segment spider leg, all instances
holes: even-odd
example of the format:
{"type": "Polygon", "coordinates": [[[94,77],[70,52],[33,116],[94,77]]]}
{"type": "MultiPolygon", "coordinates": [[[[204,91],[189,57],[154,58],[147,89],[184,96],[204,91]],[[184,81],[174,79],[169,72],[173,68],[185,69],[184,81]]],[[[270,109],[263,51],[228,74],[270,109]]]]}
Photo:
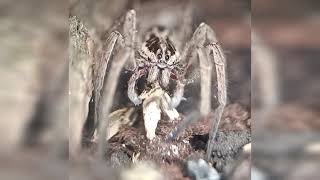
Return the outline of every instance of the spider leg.
{"type": "MultiPolygon", "coordinates": [[[[95,82],[94,80],[95,91],[94,96],[95,94],[95,107],[98,108],[99,108],[99,104],[101,95],[100,93],[102,88],[103,88],[103,84],[106,71],[108,64],[116,43],[118,39],[121,35],[120,33],[115,31],[116,32],[111,32],[106,42],[106,46],[102,49],[106,49],[106,50],[103,55],[99,60],[97,63],[97,65],[95,71],[95,82]]],[[[95,121],[99,120],[98,119],[97,114],[95,114],[95,121]]]]}
{"type": "Polygon", "coordinates": [[[93,86],[92,100],[94,100],[93,105],[93,119],[90,120],[94,127],[90,128],[83,127],[85,122],[78,126],[72,126],[72,130],[76,131],[77,133],[71,133],[70,137],[72,138],[76,134],[77,138],[76,142],[78,143],[78,147],[81,148],[81,139],[92,139],[94,135],[94,131],[99,123],[99,119],[104,119],[100,117],[99,110],[101,106],[101,90],[102,90],[106,72],[109,61],[118,39],[121,38],[121,34],[116,31],[110,33],[110,34],[104,43],[100,42],[100,39],[96,39],[95,43],[101,44],[101,48],[93,49],[93,43],[87,46],[91,48],[89,52],[93,59],[95,54],[98,58],[94,59],[95,63],[93,67],[93,73],[94,71],[93,77],[94,81],[93,82],[93,86]]]}
{"type": "Polygon", "coordinates": [[[130,69],[131,70],[135,69],[137,65],[135,59],[135,53],[134,49],[137,42],[137,38],[136,36],[137,32],[136,25],[136,12],[133,10],[131,10],[127,12],[125,19],[123,30],[124,40],[125,46],[129,47],[133,50],[131,51],[130,52],[130,56],[127,62],[126,63],[126,69],[130,69]]]}
{"type": "MultiPolygon", "coordinates": [[[[120,50],[114,55],[114,59],[111,64],[111,73],[104,79],[102,95],[101,96],[101,101],[99,101],[98,116],[99,127],[98,128],[98,156],[103,159],[106,148],[107,143],[105,139],[105,135],[107,134],[107,128],[109,123],[108,118],[113,101],[114,96],[121,70],[122,70],[126,63],[130,58],[134,58],[134,50],[133,48],[135,40],[136,26],[136,15],[134,10],[129,10],[126,15],[123,24],[123,38],[118,32],[117,42],[120,46],[120,50]]],[[[109,54],[108,59],[109,61],[110,56],[109,54]]]]}
{"type": "Polygon", "coordinates": [[[219,44],[216,43],[218,42],[213,42],[207,46],[207,54],[210,59],[213,59],[216,72],[217,88],[217,92],[218,106],[215,110],[214,116],[213,117],[211,126],[211,130],[209,133],[209,138],[207,148],[207,160],[210,160],[213,146],[214,142],[218,129],[222,115],[224,109],[226,104],[227,99],[226,80],[225,67],[226,69],[226,61],[222,49],[219,44]]]}
{"type": "Polygon", "coordinates": [[[159,75],[160,71],[158,67],[154,66],[151,68],[150,68],[147,79],[148,83],[152,83],[156,81],[159,75]]]}
{"type": "MultiPolygon", "coordinates": [[[[205,116],[208,115],[211,109],[211,99],[212,73],[212,69],[213,63],[209,56],[207,52],[208,51],[207,44],[212,43],[218,42],[213,31],[209,26],[202,22],[195,31],[190,41],[186,45],[182,54],[181,59],[184,63],[189,65],[193,62],[187,62],[193,59],[192,56],[197,55],[198,57],[200,69],[200,83],[201,87],[200,94],[201,99],[200,102],[200,108],[199,108],[201,116],[205,116]]],[[[184,76],[186,72],[184,72],[184,76]]]]}
{"type": "Polygon", "coordinates": [[[183,99],[184,89],[185,83],[181,82],[183,81],[179,79],[178,78],[176,88],[174,92],[173,96],[171,100],[171,106],[172,108],[176,108],[184,98],[183,99]]]}
{"type": "Polygon", "coordinates": [[[192,34],[192,19],[193,9],[194,5],[192,1],[188,1],[185,5],[181,7],[182,9],[181,13],[179,13],[178,18],[181,23],[182,24],[178,27],[177,31],[172,34],[172,37],[178,50],[182,52],[183,48],[184,45],[189,39],[192,34]]]}
{"type": "Polygon", "coordinates": [[[142,103],[142,101],[139,97],[136,91],[135,90],[136,82],[139,78],[145,74],[145,73],[144,69],[138,70],[138,68],[130,78],[128,82],[128,89],[127,91],[128,97],[136,106],[142,103]]]}
{"type": "Polygon", "coordinates": [[[98,128],[99,136],[99,152],[98,152],[101,157],[103,157],[105,150],[106,145],[105,136],[107,134],[108,116],[109,112],[110,114],[110,109],[112,105],[113,99],[118,81],[117,81],[119,77],[121,70],[123,67],[126,61],[130,56],[130,51],[131,49],[127,47],[123,47],[116,55],[115,57],[115,61],[111,64],[112,73],[106,78],[103,93],[101,98],[102,98],[99,110],[99,114],[101,118],[100,120],[99,118],[99,130],[98,128]]]}
{"type": "Polygon", "coordinates": [[[194,33],[191,40],[187,43],[182,54],[181,59],[183,64],[184,63],[189,65],[193,62],[187,62],[195,58],[192,58],[196,53],[198,57],[199,61],[200,71],[200,81],[201,85],[200,96],[201,99],[199,108],[200,114],[195,112],[190,113],[190,117],[188,117],[183,121],[177,125],[167,137],[167,140],[171,140],[177,136],[179,132],[186,128],[189,124],[206,116],[211,119],[211,125],[207,149],[207,160],[210,160],[213,143],[215,138],[220,121],[226,102],[226,81],[225,68],[226,64],[224,55],[222,49],[218,43],[214,32],[209,26],[204,23],[201,23],[194,33]],[[210,116],[211,108],[211,100],[212,78],[212,69],[214,65],[217,80],[218,98],[218,106],[213,117],[210,116]]]}
{"type": "Polygon", "coordinates": [[[202,116],[209,115],[211,121],[208,144],[207,147],[206,157],[209,162],[211,155],[212,149],[217,132],[220,122],[221,118],[226,102],[226,76],[225,72],[226,62],[225,57],[223,51],[216,38],[214,31],[206,24],[202,23],[195,32],[195,41],[198,48],[197,52],[199,57],[200,68],[201,86],[201,97],[200,112],[202,116]],[[212,72],[213,64],[215,68],[217,87],[217,94],[218,106],[215,110],[213,117],[211,118],[209,114],[211,110],[211,90],[212,86],[211,82],[212,72]]]}
{"type": "MultiPolygon", "coordinates": [[[[209,28],[206,24],[202,23],[195,31],[191,39],[186,44],[183,51],[180,59],[180,63],[187,69],[192,62],[189,61],[196,59],[192,57],[197,53],[200,63],[200,68],[205,67],[201,69],[201,102],[199,110],[200,110],[200,114],[197,112],[191,112],[184,121],[178,124],[169,134],[166,139],[169,141],[173,139],[185,128],[196,120],[202,119],[198,116],[205,116],[209,114],[211,105],[210,97],[211,93],[211,78],[212,62],[208,60],[203,48],[207,39],[207,32],[209,28]],[[193,117],[188,119],[188,116],[193,117]]],[[[181,73],[176,73],[179,75],[175,92],[171,102],[171,106],[174,107],[178,105],[183,97],[184,84],[181,80],[185,78],[186,70],[181,73]]]]}
{"type": "Polygon", "coordinates": [[[201,84],[200,93],[200,99],[201,97],[200,104],[200,114],[203,116],[205,116],[209,114],[211,109],[211,86],[212,82],[211,78],[212,70],[212,62],[209,60],[205,51],[205,49],[200,49],[200,47],[197,51],[199,59],[200,69],[200,86],[201,84]]]}

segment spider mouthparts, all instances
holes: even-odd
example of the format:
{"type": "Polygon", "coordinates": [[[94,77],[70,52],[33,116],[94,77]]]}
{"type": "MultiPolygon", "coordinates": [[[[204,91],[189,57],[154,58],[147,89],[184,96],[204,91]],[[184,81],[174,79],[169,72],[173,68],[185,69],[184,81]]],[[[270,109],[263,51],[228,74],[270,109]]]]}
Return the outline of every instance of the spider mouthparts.
{"type": "Polygon", "coordinates": [[[164,63],[158,63],[157,66],[161,69],[163,69],[168,66],[164,63]]]}

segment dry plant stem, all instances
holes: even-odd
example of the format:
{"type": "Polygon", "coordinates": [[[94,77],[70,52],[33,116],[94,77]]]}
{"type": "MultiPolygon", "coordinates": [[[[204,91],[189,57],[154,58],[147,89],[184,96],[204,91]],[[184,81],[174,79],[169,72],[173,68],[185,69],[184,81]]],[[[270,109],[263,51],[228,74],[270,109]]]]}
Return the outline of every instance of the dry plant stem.
{"type": "Polygon", "coordinates": [[[211,44],[207,47],[208,52],[207,56],[213,58],[217,76],[217,80],[218,98],[218,102],[219,104],[214,114],[210,132],[209,133],[209,138],[207,148],[207,160],[209,161],[211,157],[212,148],[214,144],[214,140],[216,136],[221,118],[226,102],[227,98],[226,93],[226,77],[225,72],[226,62],[224,54],[220,45],[216,42],[211,44]]]}

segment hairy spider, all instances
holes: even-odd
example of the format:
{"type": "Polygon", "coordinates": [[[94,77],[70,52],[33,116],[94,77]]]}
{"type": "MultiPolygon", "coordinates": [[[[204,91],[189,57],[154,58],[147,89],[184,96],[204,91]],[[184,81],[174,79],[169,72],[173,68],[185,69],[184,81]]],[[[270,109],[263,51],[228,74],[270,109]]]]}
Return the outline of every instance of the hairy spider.
{"type": "MultiPolygon", "coordinates": [[[[201,23],[194,32],[190,40],[189,39],[183,47],[179,47],[182,53],[180,54],[178,49],[171,40],[169,35],[169,31],[161,26],[153,27],[146,35],[144,41],[136,40],[136,15],[134,10],[129,10],[122,21],[122,29],[113,28],[107,41],[105,59],[108,62],[115,47],[119,47],[114,56],[111,65],[111,74],[109,75],[105,86],[108,87],[106,94],[108,100],[104,105],[104,111],[109,113],[118,79],[121,69],[126,65],[131,66],[132,74],[128,82],[128,86],[127,95],[134,105],[138,105],[143,104],[144,119],[147,138],[151,140],[155,137],[155,130],[160,119],[160,115],[163,111],[172,121],[179,116],[175,109],[180,103],[183,98],[185,85],[190,83],[185,76],[189,66],[199,63],[200,73],[200,106],[199,108],[201,117],[211,118],[212,122],[207,149],[207,158],[210,158],[213,143],[226,101],[225,58],[222,50],[216,38],[214,31],[205,23],[201,23]],[[211,111],[211,103],[212,77],[216,77],[217,85],[217,100],[219,104],[213,115],[209,115],[211,111]],[[136,90],[136,83],[142,76],[146,76],[145,91],[139,96],[136,90]],[[170,83],[174,83],[175,89],[171,96],[169,96],[168,88],[170,83]]],[[[189,124],[189,119],[183,121],[168,135],[168,139],[175,138],[178,132],[189,124]]],[[[99,123],[99,137],[104,140],[106,131],[105,124],[99,123]]]]}

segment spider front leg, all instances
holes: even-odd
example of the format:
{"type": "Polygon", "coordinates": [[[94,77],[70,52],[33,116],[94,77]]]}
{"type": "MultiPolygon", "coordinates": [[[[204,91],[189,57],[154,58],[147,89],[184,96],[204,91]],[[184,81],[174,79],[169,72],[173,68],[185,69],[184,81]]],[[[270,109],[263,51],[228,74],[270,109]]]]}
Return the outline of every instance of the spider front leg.
{"type": "Polygon", "coordinates": [[[203,23],[202,23],[195,32],[195,38],[194,40],[198,43],[198,47],[197,51],[199,59],[200,66],[201,88],[201,98],[200,111],[201,115],[209,115],[209,118],[211,118],[209,114],[211,110],[211,95],[212,69],[214,64],[215,69],[217,85],[217,93],[218,107],[216,108],[212,118],[210,127],[209,138],[207,146],[207,160],[209,161],[211,157],[212,150],[214,142],[220,122],[221,118],[226,102],[226,77],[225,70],[226,64],[225,57],[222,50],[221,46],[219,45],[214,32],[210,27],[203,23]]]}
{"type": "Polygon", "coordinates": [[[225,107],[227,98],[226,91],[226,76],[225,71],[226,63],[224,55],[222,49],[218,43],[217,42],[213,42],[206,47],[207,55],[208,58],[213,59],[216,72],[217,88],[217,92],[218,106],[215,110],[214,116],[213,117],[211,126],[211,130],[209,133],[209,138],[207,148],[207,160],[210,160],[213,146],[214,142],[218,129],[222,115],[223,111],[225,107]]]}
{"type": "MultiPolygon", "coordinates": [[[[99,115],[97,119],[99,123],[98,132],[99,139],[98,150],[98,155],[102,158],[104,157],[104,153],[106,149],[106,140],[107,128],[109,123],[108,118],[113,101],[115,91],[117,86],[120,73],[123,68],[128,60],[133,61],[134,53],[134,49],[133,49],[135,41],[136,27],[136,15],[134,10],[131,10],[126,13],[123,24],[123,30],[122,28],[123,35],[117,32],[116,41],[120,48],[113,57],[114,59],[111,64],[111,72],[107,77],[107,78],[103,80],[104,83],[101,98],[98,105],[98,113],[99,115]]],[[[115,45],[114,42],[110,48],[109,46],[107,50],[106,61],[108,62],[111,54],[115,45]]],[[[135,66],[135,64],[132,65],[135,66]]]]}
{"type": "Polygon", "coordinates": [[[193,112],[182,122],[177,125],[171,132],[167,137],[167,140],[171,140],[177,136],[179,132],[186,128],[189,124],[204,117],[212,118],[210,130],[209,134],[209,138],[207,148],[207,160],[209,161],[211,156],[212,148],[217,131],[220,121],[226,102],[226,79],[225,70],[226,64],[224,55],[222,49],[218,43],[214,32],[209,26],[203,23],[195,30],[191,40],[187,43],[182,54],[181,59],[183,64],[187,64],[189,65],[196,62],[191,62],[191,61],[196,53],[199,61],[200,71],[200,84],[201,88],[200,93],[200,105],[199,109],[200,113],[200,117],[199,119],[199,113],[193,112]],[[212,73],[213,65],[215,69],[218,93],[217,96],[219,105],[216,109],[213,118],[211,115],[211,101],[212,79],[212,73]]]}
{"type": "Polygon", "coordinates": [[[189,48],[195,48],[198,55],[200,67],[201,89],[201,93],[200,112],[201,116],[206,116],[211,119],[211,123],[210,127],[209,138],[207,148],[206,157],[209,162],[211,155],[212,149],[217,132],[220,122],[221,118],[226,102],[226,79],[225,70],[226,64],[225,57],[222,50],[221,46],[219,45],[214,32],[209,26],[204,23],[201,23],[194,33],[189,48]],[[211,101],[212,79],[212,70],[214,64],[215,69],[217,85],[217,93],[218,107],[216,108],[212,118],[210,114],[211,110],[211,101]]]}

